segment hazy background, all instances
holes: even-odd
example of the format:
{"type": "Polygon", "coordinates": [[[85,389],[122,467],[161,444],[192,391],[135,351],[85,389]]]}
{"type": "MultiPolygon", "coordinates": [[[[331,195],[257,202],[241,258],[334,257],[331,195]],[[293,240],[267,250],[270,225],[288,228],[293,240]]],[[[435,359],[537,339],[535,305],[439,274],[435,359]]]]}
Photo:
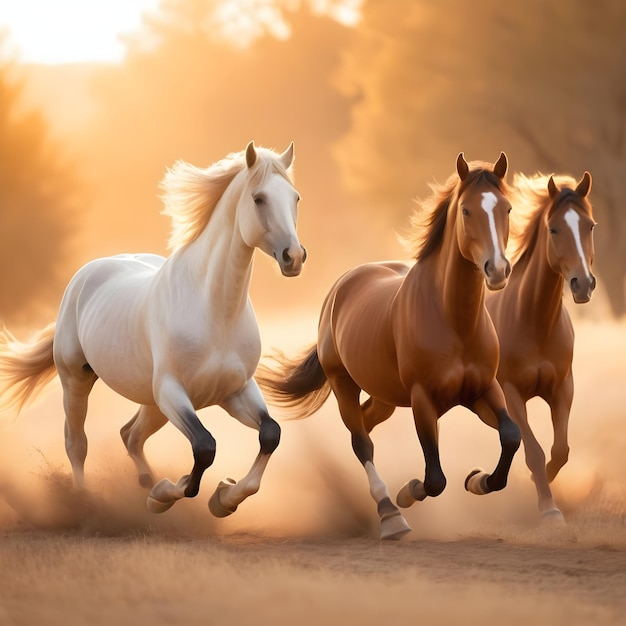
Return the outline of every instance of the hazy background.
{"type": "MultiPolygon", "coordinates": [[[[165,252],[170,223],[162,214],[157,185],[167,167],[180,158],[204,167],[250,142],[282,150],[293,140],[296,147],[296,185],[302,196],[298,231],[310,255],[300,278],[283,279],[273,261],[258,254],[251,294],[259,317],[265,352],[276,346],[292,352],[314,340],[317,313],[328,288],[340,273],[360,262],[406,256],[395,235],[406,228],[414,198],[428,195],[428,182],[445,179],[453,170],[457,153],[494,162],[502,149],[509,155],[510,171],[567,173],[579,178],[586,168],[593,176],[598,289],[591,304],[571,308],[578,333],[575,368],[577,391],[572,419],[572,457],[563,474],[559,497],[569,512],[592,496],[608,515],[624,515],[624,444],[615,434],[623,423],[625,278],[626,263],[626,4],[620,0],[529,0],[505,3],[500,0],[308,0],[161,0],[124,39],[123,58],[117,62],[27,63],[15,46],[7,23],[0,47],[0,320],[22,337],[53,319],[66,283],[81,265],[97,256],[136,251],[165,252]]],[[[281,529],[341,527],[334,499],[322,507],[319,494],[350,498],[352,476],[360,497],[345,522],[353,529],[361,523],[375,536],[375,516],[362,473],[331,400],[317,418],[283,425],[283,441],[259,494],[222,525],[227,528],[267,526],[281,529]]],[[[437,533],[497,520],[535,519],[535,495],[520,453],[514,462],[511,490],[487,500],[463,492],[463,478],[474,465],[496,466],[498,435],[462,409],[442,420],[442,455],[450,485],[445,496],[408,513],[413,525],[437,533]]],[[[3,438],[3,488],[7,500],[23,498],[18,508],[32,506],[17,483],[43,469],[70,471],[63,449],[61,400],[58,385],[23,416],[10,438],[3,438]]],[[[87,462],[88,481],[108,481],[115,500],[136,481],[116,432],[135,409],[99,384],[92,395],[87,428],[92,446],[87,462]]],[[[210,522],[205,500],[224,473],[241,478],[257,451],[256,434],[231,421],[222,411],[206,410],[207,424],[218,440],[218,456],[203,485],[202,502],[181,502],[166,519],[199,519],[202,527],[210,522]]],[[[423,461],[408,411],[403,419],[390,420],[375,431],[382,471],[394,493],[406,479],[423,474],[423,461]]],[[[190,454],[187,441],[168,424],[147,446],[157,473],[174,479],[189,470],[190,454]]],[[[540,435],[549,442],[550,426],[545,405],[535,403],[540,435]]],[[[127,499],[143,511],[144,495],[136,488],[127,499]]]]}
{"type": "MultiPolygon", "coordinates": [[[[507,4],[497,0],[383,1],[335,0],[157,0],[136,28],[124,35],[121,62],[48,64],[23,62],[7,23],[0,48],[0,174],[0,319],[9,325],[41,325],[53,315],[68,279],[80,265],[94,257],[128,251],[164,252],[170,224],[161,212],[157,186],[167,166],[181,158],[203,167],[255,140],[257,144],[282,150],[293,139],[296,146],[296,184],[303,198],[298,231],[311,256],[303,275],[295,281],[282,280],[272,262],[259,256],[252,291],[260,315],[278,300],[284,309],[298,305],[317,307],[337,274],[361,261],[404,256],[394,233],[405,229],[414,198],[428,195],[428,183],[451,174],[459,150],[469,159],[493,160],[505,149],[512,171],[569,173],[578,179],[587,168],[595,178],[591,197],[599,225],[596,232],[598,291],[592,304],[576,311],[592,317],[625,314],[626,214],[622,209],[626,186],[626,5],[619,0],[573,1],[533,0],[507,4]]],[[[81,16],[68,13],[65,18],[81,30],[81,16]]]]}

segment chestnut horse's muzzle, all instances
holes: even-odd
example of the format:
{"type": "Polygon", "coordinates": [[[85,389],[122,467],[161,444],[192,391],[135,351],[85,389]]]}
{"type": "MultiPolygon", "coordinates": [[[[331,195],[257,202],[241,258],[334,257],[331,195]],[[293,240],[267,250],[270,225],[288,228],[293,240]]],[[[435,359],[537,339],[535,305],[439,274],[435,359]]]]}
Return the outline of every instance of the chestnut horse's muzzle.
{"type": "Polygon", "coordinates": [[[496,263],[490,259],[486,261],[483,267],[486,285],[490,290],[494,291],[499,290],[505,287],[511,272],[511,263],[503,257],[500,262],[496,263]]]}
{"type": "Polygon", "coordinates": [[[570,281],[570,287],[572,294],[575,303],[586,303],[590,301],[593,292],[596,286],[596,277],[592,274],[590,274],[581,278],[573,277],[570,281]]]}

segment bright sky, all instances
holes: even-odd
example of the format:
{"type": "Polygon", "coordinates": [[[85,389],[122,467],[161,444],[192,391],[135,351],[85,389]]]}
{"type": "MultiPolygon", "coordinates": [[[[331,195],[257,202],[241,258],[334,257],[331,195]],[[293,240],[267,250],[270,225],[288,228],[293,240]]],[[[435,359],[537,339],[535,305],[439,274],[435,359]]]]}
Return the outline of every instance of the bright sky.
{"type": "Polygon", "coordinates": [[[29,62],[53,64],[84,61],[121,61],[126,50],[117,36],[121,33],[133,32],[140,25],[142,12],[158,7],[159,0],[0,0],[0,31],[9,30],[9,49],[17,51],[19,62],[29,62]]]}

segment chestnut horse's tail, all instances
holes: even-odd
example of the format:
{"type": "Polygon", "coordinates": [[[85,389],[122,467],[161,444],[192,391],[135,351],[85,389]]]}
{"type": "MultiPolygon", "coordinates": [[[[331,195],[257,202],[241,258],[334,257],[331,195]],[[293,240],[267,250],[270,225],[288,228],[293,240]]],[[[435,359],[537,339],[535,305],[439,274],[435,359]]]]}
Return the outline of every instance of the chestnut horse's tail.
{"type": "Polygon", "coordinates": [[[291,360],[281,353],[272,357],[278,367],[271,369],[265,365],[259,367],[255,379],[270,403],[285,408],[290,409],[289,413],[295,418],[305,418],[318,411],[330,395],[331,389],[318,357],[317,345],[308,350],[303,358],[291,360]]]}
{"type": "Polygon", "coordinates": [[[52,380],[57,373],[53,358],[53,345],[56,323],[52,323],[38,333],[31,342],[25,343],[19,341],[5,328],[0,328],[0,387],[1,391],[0,400],[0,412],[15,410],[19,413],[23,406],[47,384],[52,380]]]}

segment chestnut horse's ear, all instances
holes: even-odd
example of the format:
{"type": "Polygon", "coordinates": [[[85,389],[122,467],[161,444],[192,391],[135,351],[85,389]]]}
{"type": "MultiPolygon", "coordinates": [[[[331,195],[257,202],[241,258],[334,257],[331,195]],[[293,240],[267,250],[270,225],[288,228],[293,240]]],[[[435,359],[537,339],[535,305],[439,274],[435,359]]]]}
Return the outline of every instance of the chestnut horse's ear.
{"type": "Polygon", "coordinates": [[[457,156],[457,172],[459,176],[461,181],[465,180],[469,172],[469,167],[466,161],[462,152],[457,156]]]}
{"type": "Polygon", "coordinates": [[[505,153],[501,151],[501,154],[497,162],[495,163],[493,171],[498,177],[502,179],[505,177],[508,167],[508,161],[505,153]]]}
{"type": "Polygon", "coordinates": [[[246,157],[246,163],[248,168],[251,168],[255,163],[257,158],[257,154],[254,145],[254,141],[250,141],[247,146],[245,155],[246,157]]]}
{"type": "Polygon", "coordinates": [[[577,186],[575,190],[582,198],[586,197],[589,193],[591,188],[592,182],[592,178],[589,172],[585,171],[583,176],[577,186]]]}
{"type": "Polygon", "coordinates": [[[279,158],[281,162],[285,169],[289,169],[293,162],[294,158],[294,145],[293,140],[286,150],[281,154],[279,158]]]}
{"type": "Polygon", "coordinates": [[[551,175],[548,182],[548,190],[550,198],[553,199],[556,197],[559,192],[559,190],[554,181],[554,179],[552,175],[551,175]]]}

